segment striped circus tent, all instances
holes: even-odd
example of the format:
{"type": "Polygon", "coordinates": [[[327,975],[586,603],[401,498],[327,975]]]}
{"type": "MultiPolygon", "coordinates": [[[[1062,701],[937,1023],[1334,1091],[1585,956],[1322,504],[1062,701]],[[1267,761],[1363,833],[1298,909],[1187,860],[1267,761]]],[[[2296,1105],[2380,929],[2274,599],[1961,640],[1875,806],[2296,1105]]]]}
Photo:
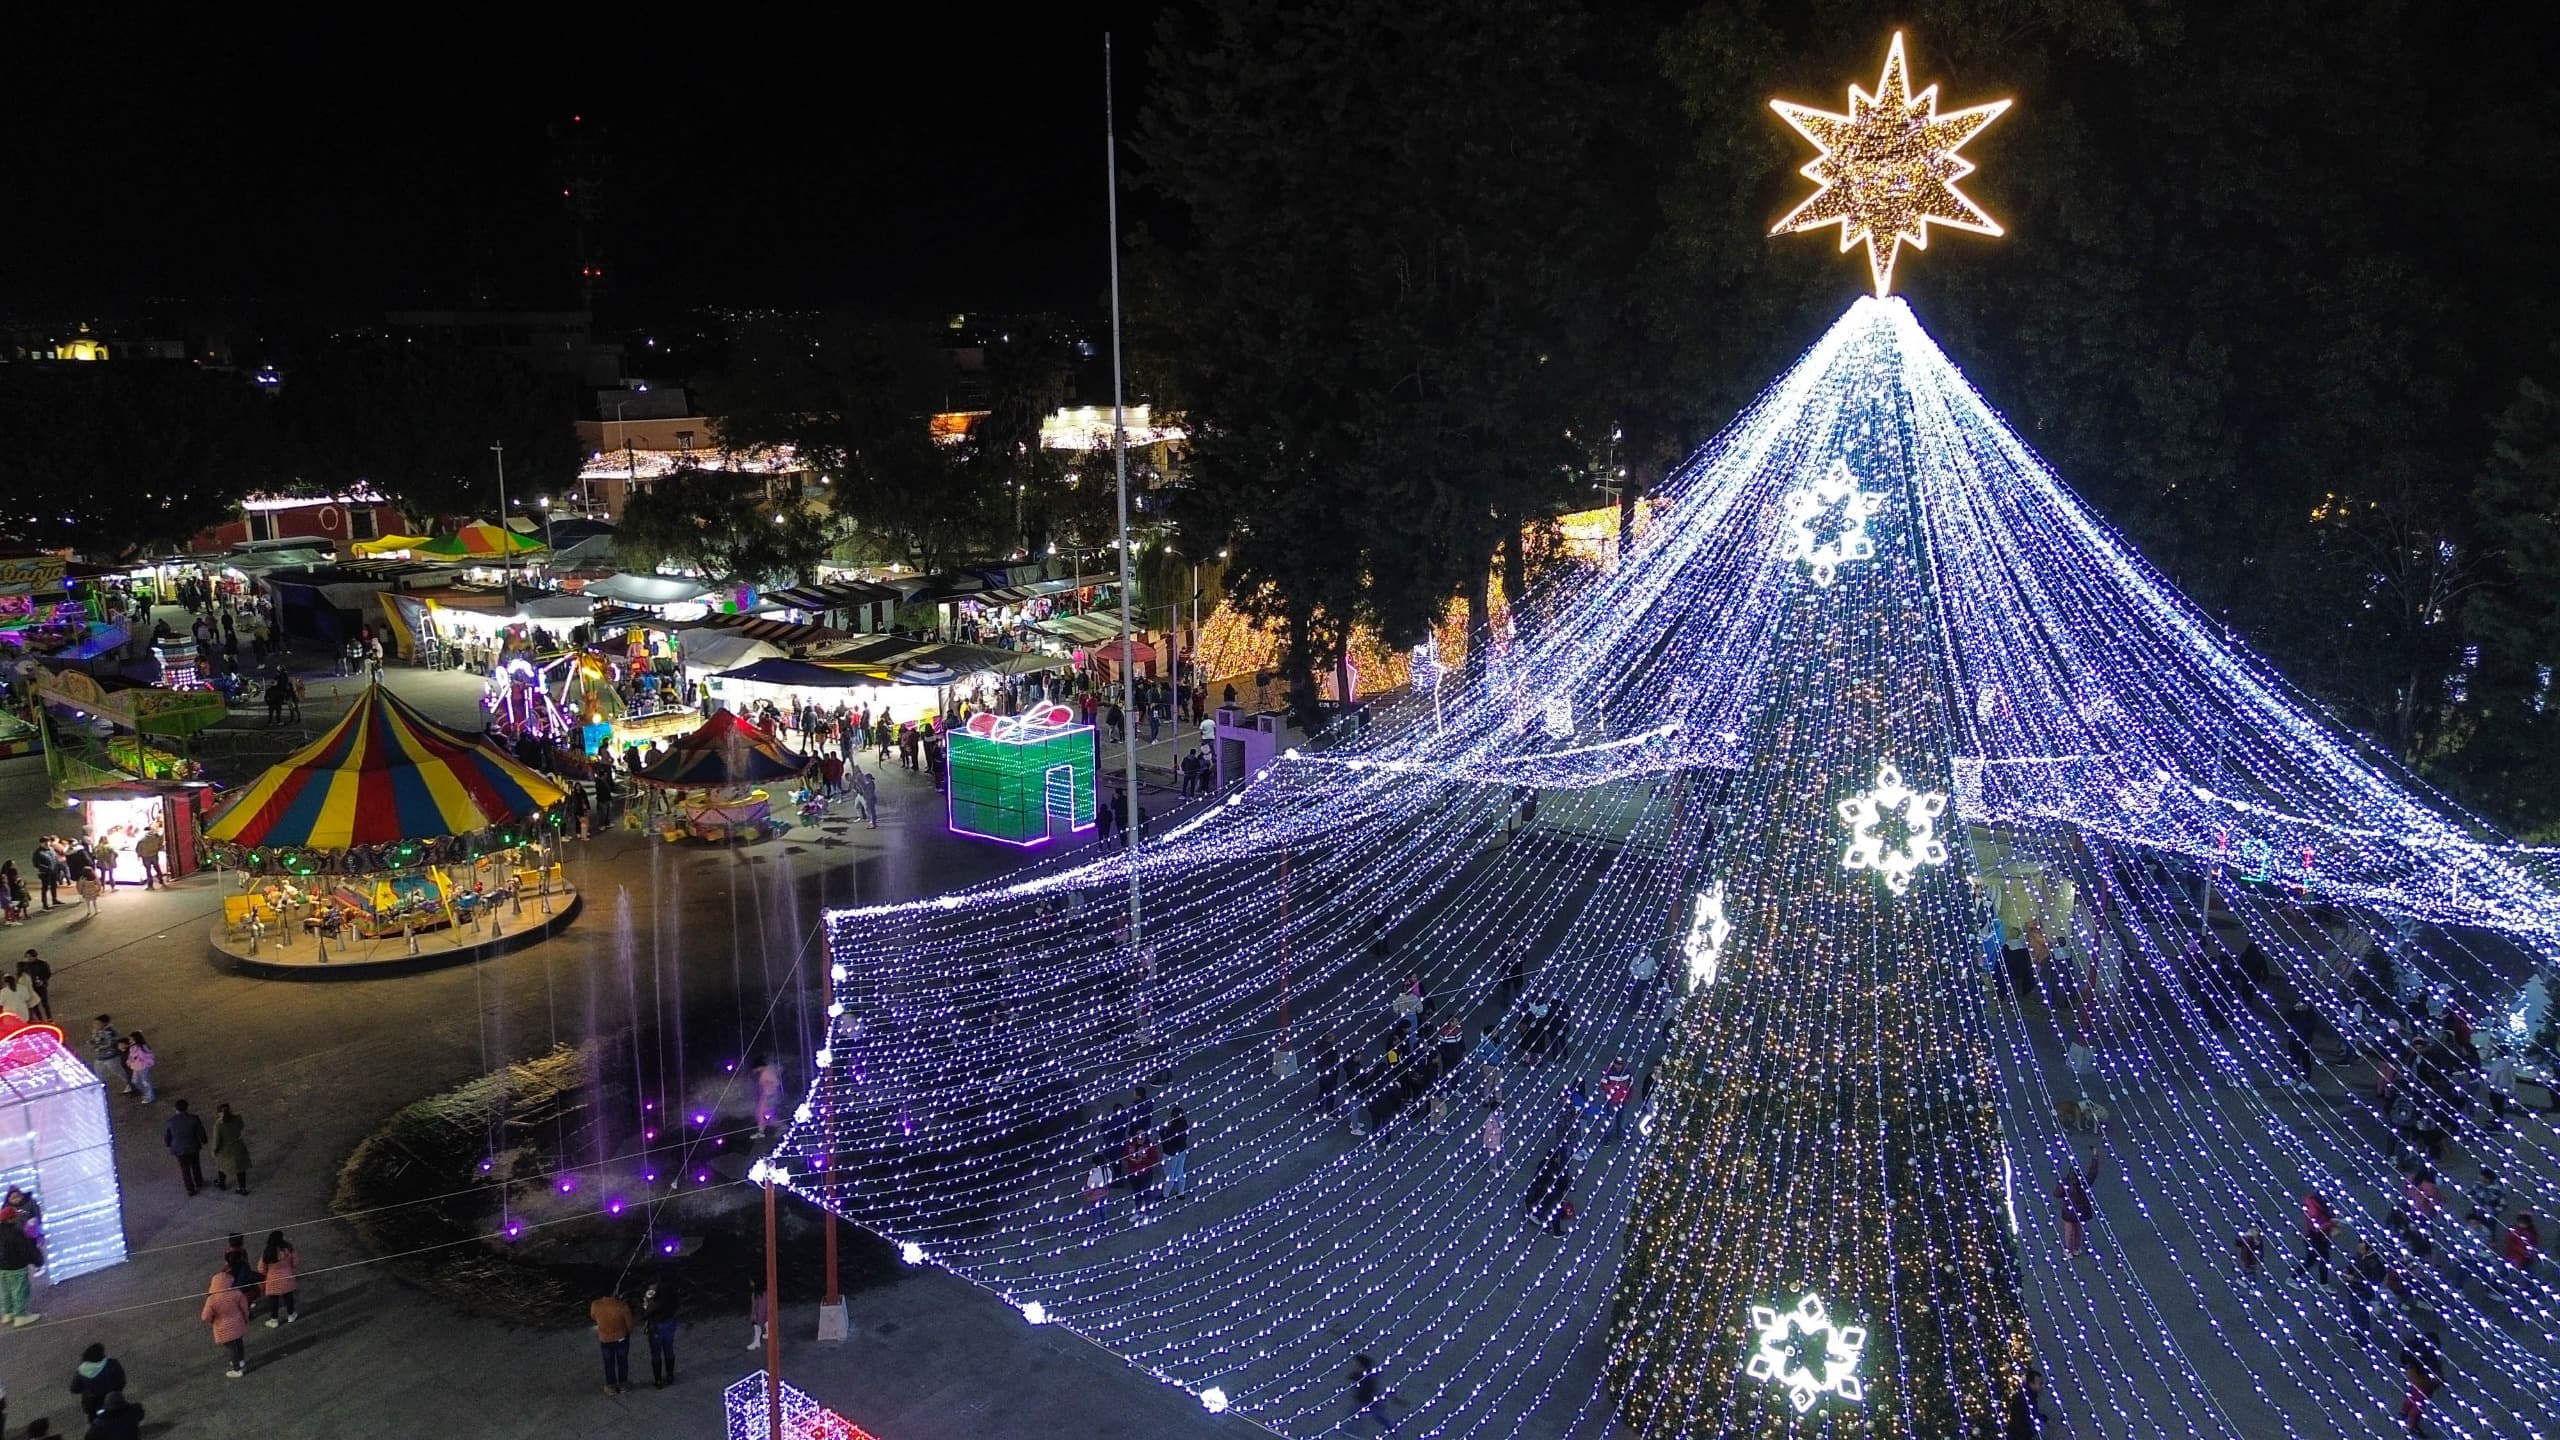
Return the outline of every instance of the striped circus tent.
{"type": "Polygon", "coordinates": [[[643,769],[637,778],[644,783],[674,788],[713,789],[788,779],[806,772],[811,761],[783,745],[771,733],[728,710],[716,711],[702,726],[671,743],[666,754],[643,769]]]}
{"type": "Polygon", "coordinates": [[[563,789],[508,757],[482,738],[459,733],[430,721],[376,683],[333,729],[265,772],[217,815],[205,832],[208,839],[251,847],[295,847],[332,851],[397,841],[437,839],[525,819],[564,798],[563,789]]]}
{"type": "Polygon", "coordinates": [[[435,538],[409,548],[413,554],[465,559],[502,558],[510,553],[521,555],[543,550],[545,546],[539,539],[482,522],[473,522],[463,526],[453,534],[435,538]]]}

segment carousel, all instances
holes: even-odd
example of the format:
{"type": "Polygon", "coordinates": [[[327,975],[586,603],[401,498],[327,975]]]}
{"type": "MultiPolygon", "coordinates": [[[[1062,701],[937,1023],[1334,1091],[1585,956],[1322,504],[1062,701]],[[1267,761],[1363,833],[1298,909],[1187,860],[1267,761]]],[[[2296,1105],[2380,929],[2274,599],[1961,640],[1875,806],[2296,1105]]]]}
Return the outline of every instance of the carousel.
{"type": "Polygon", "coordinates": [[[502,934],[533,905],[544,919],[565,918],[574,897],[559,860],[561,786],[509,758],[484,738],[441,727],[374,683],[335,727],[246,786],[204,829],[213,861],[241,876],[215,934],[217,948],[252,957],[307,947],[309,964],[353,958],[362,947],[387,944],[410,956],[468,948],[502,934]]]}
{"type": "MultiPolygon", "coordinates": [[[[661,838],[671,841],[689,838],[718,842],[761,839],[780,834],[790,822],[775,818],[772,789],[789,787],[805,778],[813,762],[782,745],[773,734],[741,718],[736,712],[717,711],[698,728],[672,742],[666,753],[640,770],[635,779],[666,798],[667,804],[655,807],[661,838]]],[[[787,795],[786,804],[815,804],[811,796],[787,795]]]]}

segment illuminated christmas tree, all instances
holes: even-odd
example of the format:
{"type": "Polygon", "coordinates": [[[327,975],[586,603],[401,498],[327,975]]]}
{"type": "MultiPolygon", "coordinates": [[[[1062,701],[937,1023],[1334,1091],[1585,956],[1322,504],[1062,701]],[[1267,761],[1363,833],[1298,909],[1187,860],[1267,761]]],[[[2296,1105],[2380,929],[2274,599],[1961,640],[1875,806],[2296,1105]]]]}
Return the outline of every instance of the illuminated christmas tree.
{"type": "MultiPolygon", "coordinates": [[[[2401,1193],[2394,1148],[2293,1100],[2300,1065],[2260,996],[2198,958],[2240,925],[2334,1027],[2346,1028],[2363,955],[2489,1015],[2560,945],[2553,853],[2512,845],[2346,735],[2146,566],[1996,415],[1887,289],[1899,250],[1939,226],[1998,233],[1962,194],[1959,150],[2001,107],[1939,113],[1934,89],[1912,94],[1898,38],[1875,94],[1853,89],[1846,114],[1778,107],[1822,153],[1804,172],[1821,187],[1780,229],[1839,225],[1878,287],[1656,493],[1655,517],[1618,563],[1540,601],[1548,620],[1473,679],[1381,705],[1362,737],[1286,751],[1237,790],[1165,821],[1140,852],[1079,853],[965,892],[832,914],[828,1036],[782,1152],[802,1193],[1015,1304],[1027,1323],[1066,1325],[1218,1411],[1291,1435],[1346,1434],[1345,1361],[1372,1359],[1421,1433],[1523,1437],[1974,1437],[1998,1427],[2034,1360],[2075,1433],[2366,1435],[2405,1379],[2309,1298],[2223,1286],[2233,1235],[2286,1225],[2314,1185],[2364,1234],[2401,1193]],[[1462,1028],[1524,1038],[1524,1016],[1570,1012],[1574,1045],[1426,1072],[1382,1068],[1418,1049],[1390,1002],[1411,975],[1462,1028]],[[2124,1111],[2106,1140],[2126,1231],[2101,1214],[2087,1259],[2059,1257],[2051,1200],[2089,1144],[2057,1123],[2074,1084],[2124,1111]],[[1127,1140],[1186,1106],[1191,1204],[1159,1210],[1133,1193],[1127,1140]],[[1608,1144],[1579,1096],[1622,1051],[1636,1072],[1663,1061],[1647,1122],[1608,1144]],[[2050,947],[2016,991],[1983,961],[1992,920],[2050,947]],[[1355,1102],[1397,1074],[1407,1102],[1382,1137],[1355,1102]],[[2054,1060],[2084,1036],[2101,1042],[2077,1075],[2054,1060]]],[[[2493,1293],[2436,1285],[2427,1301],[2475,1353],[2444,1433],[2482,1437],[2547,1431],[2560,1375],[2546,1342],[2555,1289],[2539,1279],[2493,1293]]],[[[2444,1248],[2493,1267],[2486,1240],[2446,1233],[2444,1248]]],[[[2484,1126],[2462,1137],[2482,1154],[2513,1139],[2484,1126]]]]}
{"type": "MultiPolygon", "coordinates": [[[[1750,765],[1726,791],[1735,819],[1707,850],[1705,888],[1731,933],[1692,935],[1696,991],[1666,1067],[1661,1121],[1638,1194],[1618,1300],[1613,1369],[1625,1414],[1647,1436],[1782,1433],[1940,1437],[1974,1433],[2022,1377],[2028,1342],[2003,1204],[2003,1154],[1985,1026],[1979,907],[1948,807],[1956,742],[1941,608],[1915,479],[1921,467],[1961,466],[1921,416],[1891,302],[1860,302],[1787,427],[1796,443],[1767,459],[1787,497],[1757,528],[1796,568],[1773,607],[1769,657],[1740,733],[1750,765]]],[[[1805,171],[1824,186],[1779,228],[1839,223],[1847,243],[1866,243],[1880,294],[1902,240],[1923,243],[1931,220],[1998,232],[1952,185],[1965,169],[1953,152],[2001,106],[1936,117],[1933,91],[1911,97],[1898,35],[1874,97],[1853,89],[1848,116],[1778,107],[1825,154],[1805,171]]]]}

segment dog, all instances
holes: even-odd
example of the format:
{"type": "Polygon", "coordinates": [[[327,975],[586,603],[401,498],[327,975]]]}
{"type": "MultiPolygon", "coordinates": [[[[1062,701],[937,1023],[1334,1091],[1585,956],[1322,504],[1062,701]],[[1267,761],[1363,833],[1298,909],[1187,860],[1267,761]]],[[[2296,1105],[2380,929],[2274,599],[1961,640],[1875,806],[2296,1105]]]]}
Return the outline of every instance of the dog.
{"type": "Polygon", "coordinates": [[[2057,1117],[2065,1128],[2083,1131],[2096,1131],[2111,1118],[2112,1111],[2100,1101],[2065,1099],[2057,1102],[2057,1117]]]}

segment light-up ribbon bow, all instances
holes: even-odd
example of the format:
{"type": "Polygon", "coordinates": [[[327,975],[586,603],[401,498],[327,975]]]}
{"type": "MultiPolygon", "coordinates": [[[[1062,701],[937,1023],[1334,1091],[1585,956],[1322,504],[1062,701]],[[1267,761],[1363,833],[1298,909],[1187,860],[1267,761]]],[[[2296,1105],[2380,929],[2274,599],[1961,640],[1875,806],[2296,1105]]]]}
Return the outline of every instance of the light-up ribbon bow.
{"type": "Polygon", "coordinates": [[[1017,716],[999,716],[985,712],[971,716],[965,727],[970,734],[999,743],[1023,744],[1047,738],[1075,722],[1075,712],[1070,706],[1054,703],[1034,707],[1017,716]]]}

